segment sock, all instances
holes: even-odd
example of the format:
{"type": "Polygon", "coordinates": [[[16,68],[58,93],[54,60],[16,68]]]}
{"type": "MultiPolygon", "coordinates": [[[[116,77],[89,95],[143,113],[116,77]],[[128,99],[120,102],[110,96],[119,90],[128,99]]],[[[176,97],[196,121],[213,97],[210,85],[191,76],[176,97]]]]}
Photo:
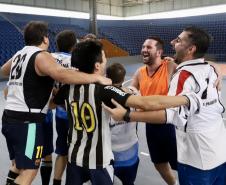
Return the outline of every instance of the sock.
{"type": "Polygon", "coordinates": [[[53,185],[61,185],[61,180],[53,179],[53,185]]]}
{"type": "Polygon", "coordinates": [[[10,170],[7,177],[6,184],[7,185],[11,185],[14,181],[19,175],[19,174],[14,172],[10,170]]]}
{"type": "Polygon", "coordinates": [[[42,181],[42,185],[49,185],[51,175],[52,169],[52,161],[42,161],[41,167],[40,170],[41,177],[42,181]]]}

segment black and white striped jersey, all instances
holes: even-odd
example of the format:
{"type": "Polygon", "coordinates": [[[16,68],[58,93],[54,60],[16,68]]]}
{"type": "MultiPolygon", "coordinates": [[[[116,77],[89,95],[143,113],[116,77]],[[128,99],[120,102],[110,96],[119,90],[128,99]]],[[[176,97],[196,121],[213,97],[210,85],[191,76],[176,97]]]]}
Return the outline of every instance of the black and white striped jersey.
{"type": "Polygon", "coordinates": [[[69,117],[69,122],[70,124],[68,140],[70,145],[69,150],[69,162],[74,161],[76,165],[90,169],[103,168],[110,164],[113,159],[113,155],[111,145],[111,136],[109,122],[110,116],[101,106],[102,102],[111,107],[113,107],[111,100],[112,98],[121,104],[124,105],[129,96],[130,95],[115,87],[111,86],[105,86],[97,84],[89,84],[85,85],[71,85],[69,90],[69,86],[61,89],[56,97],[55,102],[58,104],[62,104],[63,97],[67,96],[67,109],[69,117]],[[69,96],[64,92],[69,91],[69,96]]]}
{"type": "Polygon", "coordinates": [[[50,77],[42,76],[37,75],[35,68],[35,59],[38,53],[43,52],[40,48],[33,46],[25,46],[22,50],[18,51],[12,58],[12,62],[9,80],[8,83],[8,92],[4,114],[5,118],[11,118],[20,121],[28,121],[41,122],[47,112],[48,108],[48,104],[54,81],[50,77]]]}

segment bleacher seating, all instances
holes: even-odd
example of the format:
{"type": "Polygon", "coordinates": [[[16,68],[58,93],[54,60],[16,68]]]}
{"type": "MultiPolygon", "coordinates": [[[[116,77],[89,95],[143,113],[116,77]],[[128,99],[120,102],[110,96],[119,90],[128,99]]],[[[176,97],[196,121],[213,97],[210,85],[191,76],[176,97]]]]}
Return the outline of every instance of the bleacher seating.
{"type": "Polygon", "coordinates": [[[24,46],[23,37],[21,32],[18,31],[16,27],[7,21],[2,18],[0,18],[0,57],[0,66],[6,62],[7,60],[11,58],[13,54],[24,46]]]}
{"type": "Polygon", "coordinates": [[[226,34],[225,30],[226,26],[226,13],[220,13],[222,14],[207,15],[190,17],[178,18],[165,19],[147,20],[134,20],[124,21],[126,20],[119,21],[111,20],[113,21],[106,20],[98,22],[99,28],[99,33],[111,40],[112,42],[126,50],[132,55],[136,55],[140,54],[141,47],[145,39],[149,36],[158,36],[164,40],[165,44],[165,55],[172,55],[174,52],[170,45],[170,41],[176,37],[183,29],[188,26],[195,25],[204,29],[212,36],[213,40],[208,51],[208,55],[217,61],[222,62],[226,62],[226,54],[225,50],[226,46],[226,34]]]}
{"type": "MultiPolygon", "coordinates": [[[[210,56],[221,62],[225,62],[226,56],[225,47],[226,49],[226,12],[221,14],[178,18],[165,19],[147,20],[127,20],[129,21],[121,20],[101,20],[97,21],[99,37],[109,40],[114,44],[128,52],[131,55],[139,55],[144,40],[150,36],[158,36],[164,40],[165,44],[165,55],[172,55],[174,52],[169,42],[176,37],[184,28],[191,25],[195,25],[201,27],[209,32],[212,36],[213,40],[208,52],[209,56],[210,56]]],[[[16,52],[16,51],[24,46],[22,34],[24,26],[31,20],[42,20],[49,23],[50,51],[56,51],[55,40],[56,34],[65,29],[70,29],[74,30],[79,39],[88,33],[89,20],[84,19],[62,18],[58,17],[42,16],[8,13],[1,13],[2,17],[0,15],[0,66],[16,52]]]]}

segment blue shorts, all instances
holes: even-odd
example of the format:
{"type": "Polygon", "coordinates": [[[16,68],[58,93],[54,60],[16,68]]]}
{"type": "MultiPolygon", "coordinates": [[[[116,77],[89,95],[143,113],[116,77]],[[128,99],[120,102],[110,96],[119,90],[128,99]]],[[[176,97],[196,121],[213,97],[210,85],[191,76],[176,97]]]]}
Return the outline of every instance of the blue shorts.
{"type": "Polygon", "coordinates": [[[177,152],[176,139],[175,128],[174,126],[170,124],[162,125],[146,124],[146,134],[148,147],[152,162],[156,164],[169,162],[171,166],[172,169],[177,170],[177,152]]]}
{"type": "Polygon", "coordinates": [[[54,150],[53,143],[53,117],[52,110],[48,110],[45,120],[43,123],[43,131],[44,139],[44,143],[43,158],[48,155],[51,155],[52,154],[54,150]]]}
{"type": "Polygon", "coordinates": [[[43,152],[43,130],[42,123],[25,123],[21,122],[15,123],[4,123],[3,121],[2,126],[2,132],[6,139],[8,149],[10,157],[11,160],[15,159],[17,169],[37,169],[39,168],[43,152]]]}
{"type": "Polygon", "coordinates": [[[188,165],[178,163],[178,171],[179,181],[180,185],[226,185],[226,163],[223,164],[213,169],[209,170],[201,170],[188,165]]]}
{"type": "Polygon", "coordinates": [[[100,169],[89,169],[77,166],[76,164],[72,162],[67,164],[66,179],[66,185],[83,185],[83,183],[89,180],[90,180],[93,185],[113,185],[113,177],[114,171],[112,165],[110,165],[106,168],[100,169]]]}
{"type": "Polygon", "coordinates": [[[56,116],[55,118],[56,120],[56,129],[57,133],[56,146],[55,153],[60,155],[64,156],[68,154],[68,150],[69,146],[67,142],[67,138],[68,134],[69,124],[68,119],[64,119],[56,116]]]}

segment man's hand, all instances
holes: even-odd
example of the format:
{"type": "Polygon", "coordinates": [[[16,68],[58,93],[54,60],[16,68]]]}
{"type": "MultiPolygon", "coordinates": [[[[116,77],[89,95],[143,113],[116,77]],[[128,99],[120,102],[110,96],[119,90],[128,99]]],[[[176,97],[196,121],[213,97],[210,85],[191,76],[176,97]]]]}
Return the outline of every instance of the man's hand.
{"type": "Polygon", "coordinates": [[[113,99],[111,100],[112,102],[116,107],[114,108],[113,109],[107,106],[103,103],[102,106],[112,117],[115,121],[119,121],[123,120],[123,118],[126,112],[126,109],[118,103],[113,99]]]}
{"type": "Polygon", "coordinates": [[[97,79],[97,83],[104,85],[112,85],[112,80],[103,76],[98,75],[97,77],[96,75],[97,79]]]}
{"type": "Polygon", "coordinates": [[[174,58],[167,56],[163,58],[165,59],[163,60],[169,60],[167,61],[175,62],[174,58]]]}
{"type": "Polygon", "coordinates": [[[214,87],[215,87],[220,91],[222,88],[222,84],[223,74],[220,67],[217,63],[211,61],[207,61],[209,64],[213,66],[218,76],[215,82],[214,83],[214,87]]]}

